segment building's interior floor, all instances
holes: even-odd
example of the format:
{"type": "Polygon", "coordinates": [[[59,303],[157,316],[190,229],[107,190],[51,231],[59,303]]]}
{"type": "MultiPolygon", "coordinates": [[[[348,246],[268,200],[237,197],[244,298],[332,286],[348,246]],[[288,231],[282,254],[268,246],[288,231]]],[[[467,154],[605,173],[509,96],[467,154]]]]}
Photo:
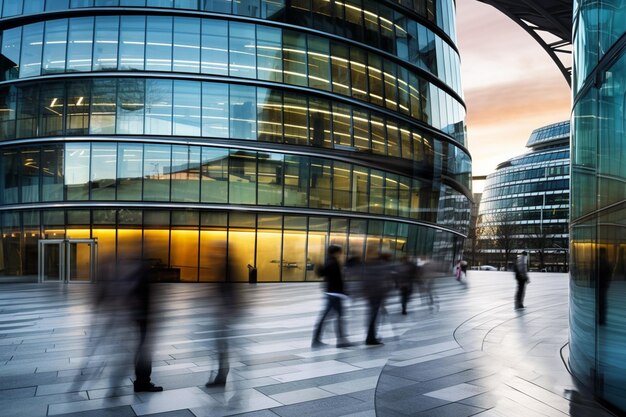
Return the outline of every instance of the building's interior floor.
{"type": "Polygon", "coordinates": [[[515,281],[511,272],[471,271],[463,284],[448,276],[435,281],[435,306],[430,306],[415,293],[406,316],[401,314],[396,292],[388,299],[379,330],[384,346],[364,346],[366,305],[363,300],[353,299],[347,309],[346,327],[354,347],[335,349],[334,324],[329,321],[322,338],[330,345],[317,349],[310,348],[313,326],[324,301],[317,283],[238,285],[245,308],[232,308],[227,312],[216,309],[216,287],[210,284],[158,284],[157,306],[152,381],[165,388],[161,393],[133,393],[134,326],[120,311],[92,316],[92,284],[1,284],[0,291],[0,416],[134,416],[187,417],[239,415],[248,417],[303,416],[443,416],[458,417],[611,416],[574,382],[566,369],[568,333],[568,274],[532,273],[524,310],[513,310],[515,281]],[[204,387],[212,371],[217,368],[218,339],[229,341],[231,370],[225,386],[204,387]],[[228,333],[221,331],[220,323],[229,323],[228,333]]]}

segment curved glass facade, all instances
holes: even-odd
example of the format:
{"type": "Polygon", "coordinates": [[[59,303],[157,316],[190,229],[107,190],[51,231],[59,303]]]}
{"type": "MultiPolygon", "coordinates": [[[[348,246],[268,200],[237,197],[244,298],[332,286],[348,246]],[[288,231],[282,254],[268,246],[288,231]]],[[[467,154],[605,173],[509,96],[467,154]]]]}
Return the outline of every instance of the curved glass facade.
{"type": "Polygon", "coordinates": [[[529,251],[530,268],[558,271],[567,270],[567,252],[568,242],[570,154],[569,146],[570,122],[562,122],[536,129],[531,135],[527,144],[531,151],[502,163],[487,178],[481,200],[477,222],[479,245],[483,262],[503,266],[515,261],[510,253],[507,260],[506,251],[514,253],[523,250],[529,251]]]}
{"type": "MultiPolygon", "coordinates": [[[[342,244],[350,253],[364,254],[369,244],[399,254],[419,254],[453,261],[468,227],[471,161],[465,146],[465,111],[460,92],[458,54],[453,44],[453,1],[419,1],[408,10],[403,2],[331,1],[312,7],[309,1],[232,1],[4,1],[2,6],[0,72],[0,208],[2,212],[2,261],[5,276],[31,276],[37,263],[20,254],[36,256],[50,239],[89,239],[97,242],[99,257],[136,255],[152,261],[185,281],[221,280],[207,271],[207,253],[225,243],[226,256],[236,267],[230,273],[235,280],[246,280],[248,268],[256,268],[260,282],[311,279],[312,265],[321,261],[328,243],[342,244]]],[[[40,254],[39,269],[47,267],[40,254]]]]}
{"type": "Polygon", "coordinates": [[[598,396],[622,411],[626,411],[626,350],[625,305],[623,301],[626,294],[626,183],[626,105],[624,99],[626,92],[626,26],[624,2],[577,1],[575,5],[574,25],[575,69],[572,150],[572,166],[570,246],[572,265],[570,287],[570,364],[577,377],[591,385],[598,396]]]}

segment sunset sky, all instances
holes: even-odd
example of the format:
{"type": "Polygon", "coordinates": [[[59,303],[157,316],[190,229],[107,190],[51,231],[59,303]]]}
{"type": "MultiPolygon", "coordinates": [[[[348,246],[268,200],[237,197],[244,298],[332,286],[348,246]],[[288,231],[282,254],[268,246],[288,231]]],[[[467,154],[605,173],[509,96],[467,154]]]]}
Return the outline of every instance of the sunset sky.
{"type": "MultiPolygon", "coordinates": [[[[526,151],[525,145],[532,130],[545,125],[569,119],[570,115],[570,90],[563,76],[548,55],[529,34],[507,17],[492,7],[473,0],[457,0],[457,27],[458,45],[461,55],[461,70],[465,100],[468,110],[467,120],[469,149],[473,158],[473,175],[485,175],[494,171],[497,164],[526,151]]],[[[474,192],[480,192],[483,185],[475,182],[474,192]]]]}

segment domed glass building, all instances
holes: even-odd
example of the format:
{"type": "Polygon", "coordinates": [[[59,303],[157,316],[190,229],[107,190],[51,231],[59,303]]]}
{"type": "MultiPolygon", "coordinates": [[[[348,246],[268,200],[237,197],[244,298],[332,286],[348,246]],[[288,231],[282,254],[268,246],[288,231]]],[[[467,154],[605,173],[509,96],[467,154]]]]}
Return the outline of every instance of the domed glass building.
{"type": "Polygon", "coordinates": [[[1,216],[0,275],[46,281],[94,280],[99,260],[141,258],[151,263],[159,280],[221,281],[226,263],[230,280],[245,281],[255,272],[259,281],[301,281],[314,278],[314,268],[331,242],[344,247],[344,254],[364,254],[371,247],[393,253],[435,257],[452,262],[460,250],[469,222],[471,164],[465,141],[465,107],[462,99],[453,0],[290,0],[3,0],[0,9],[0,212],[1,216]]]}
{"type": "Polygon", "coordinates": [[[551,271],[563,271],[567,269],[567,259],[569,215],[570,122],[566,121],[539,128],[533,131],[526,145],[530,150],[524,154],[510,159],[498,165],[496,171],[487,177],[481,200],[477,222],[479,245],[483,263],[505,267],[511,267],[517,253],[526,250],[529,254],[529,262],[531,269],[551,271]]]}

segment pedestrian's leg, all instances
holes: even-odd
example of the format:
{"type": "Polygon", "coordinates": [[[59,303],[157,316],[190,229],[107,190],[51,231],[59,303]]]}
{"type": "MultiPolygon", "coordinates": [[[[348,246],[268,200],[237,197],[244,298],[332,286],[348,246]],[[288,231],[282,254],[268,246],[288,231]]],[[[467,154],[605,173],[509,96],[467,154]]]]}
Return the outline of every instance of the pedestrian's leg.
{"type": "Polygon", "coordinates": [[[377,333],[376,324],[377,318],[381,303],[381,299],[377,297],[374,297],[369,299],[369,320],[368,331],[366,340],[366,344],[381,344],[377,337],[377,333]]]}
{"type": "Polygon", "coordinates": [[[324,321],[326,317],[330,311],[332,307],[332,301],[330,296],[327,296],[326,305],[319,318],[315,328],[312,343],[313,346],[321,344],[321,335],[324,321]]]}

